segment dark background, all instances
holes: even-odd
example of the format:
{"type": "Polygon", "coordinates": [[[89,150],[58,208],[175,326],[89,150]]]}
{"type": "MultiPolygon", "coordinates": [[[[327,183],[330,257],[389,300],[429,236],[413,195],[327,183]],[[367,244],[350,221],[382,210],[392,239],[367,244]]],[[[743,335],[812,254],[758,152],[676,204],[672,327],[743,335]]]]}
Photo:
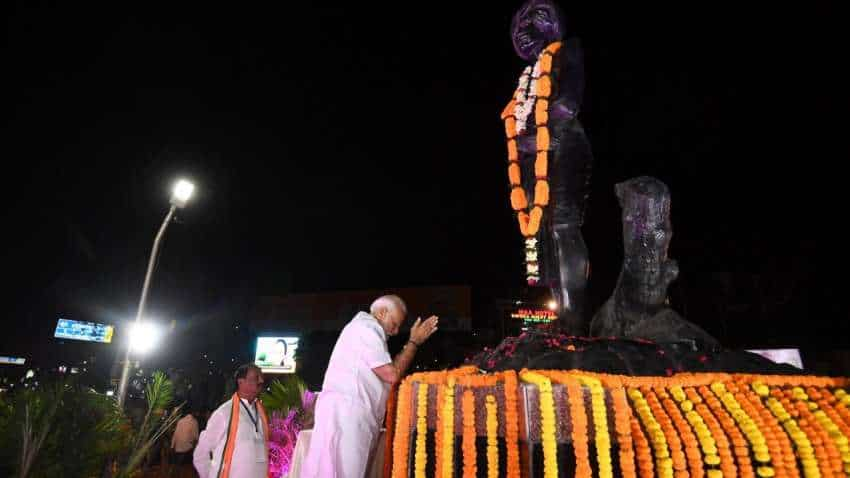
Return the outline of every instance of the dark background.
{"type": "MultiPolygon", "coordinates": [[[[255,295],[445,284],[472,284],[476,328],[498,328],[494,301],[524,297],[521,238],[509,206],[504,139],[499,114],[511,94],[523,66],[512,50],[507,26],[518,3],[425,2],[378,5],[365,2],[254,5],[185,3],[39,6],[24,2],[5,6],[3,208],[4,333],[0,337],[0,354],[34,358],[51,354],[56,317],[119,324],[133,317],[153,236],[167,209],[171,180],[182,174],[197,182],[197,196],[168,231],[150,299],[150,314],[181,329],[169,352],[197,352],[199,347],[229,347],[231,330],[255,295]]],[[[843,264],[845,205],[840,152],[846,109],[839,105],[840,26],[836,6],[827,2],[772,3],[760,8],[724,3],[654,5],[612,2],[576,2],[564,7],[585,49],[588,86],[581,117],[596,155],[585,231],[592,262],[590,297],[594,311],[612,291],[622,259],[619,210],[613,184],[638,175],[656,175],[672,190],[674,236],[671,253],[682,273],[669,292],[675,308],[732,347],[798,346],[822,351],[848,347],[843,264]]]]}

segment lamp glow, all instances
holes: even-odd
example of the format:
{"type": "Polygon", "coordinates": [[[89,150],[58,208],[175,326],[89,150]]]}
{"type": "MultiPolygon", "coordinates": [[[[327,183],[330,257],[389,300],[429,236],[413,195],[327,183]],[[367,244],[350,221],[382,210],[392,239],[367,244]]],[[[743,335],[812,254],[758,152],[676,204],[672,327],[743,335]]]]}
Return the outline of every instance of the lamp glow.
{"type": "Polygon", "coordinates": [[[187,202],[191,199],[195,188],[194,184],[186,180],[182,179],[175,184],[172,195],[171,203],[179,208],[184,207],[187,202]]]}
{"type": "Polygon", "coordinates": [[[154,324],[147,322],[141,322],[133,325],[130,331],[129,337],[130,343],[130,349],[136,353],[145,354],[154,348],[159,340],[160,336],[160,331],[154,324]]]}

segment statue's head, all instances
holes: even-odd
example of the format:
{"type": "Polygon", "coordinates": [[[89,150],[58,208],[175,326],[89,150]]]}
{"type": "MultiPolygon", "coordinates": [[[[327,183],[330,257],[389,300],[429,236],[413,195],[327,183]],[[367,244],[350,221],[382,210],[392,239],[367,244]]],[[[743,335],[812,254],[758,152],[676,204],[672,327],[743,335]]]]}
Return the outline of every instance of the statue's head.
{"type": "Polygon", "coordinates": [[[549,44],[562,39],[565,32],[564,17],[560,9],[552,2],[548,0],[529,0],[521,7],[514,16],[511,25],[511,32],[513,44],[518,56],[529,62],[534,61],[543,49],[549,44]]]}
{"type": "Polygon", "coordinates": [[[635,287],[635,299],[646,305],[663,305],[667,296],[667,287],[678,276],[678,267],[675,261],[668,259],[668,250],[672,235],[672,228],[670,220],[670,195],[667,186],[657,179],[650,177],[637,177],[616,185],[615,189],[622,211],[624,250],[624,269],[629,275],[635,287]]]}

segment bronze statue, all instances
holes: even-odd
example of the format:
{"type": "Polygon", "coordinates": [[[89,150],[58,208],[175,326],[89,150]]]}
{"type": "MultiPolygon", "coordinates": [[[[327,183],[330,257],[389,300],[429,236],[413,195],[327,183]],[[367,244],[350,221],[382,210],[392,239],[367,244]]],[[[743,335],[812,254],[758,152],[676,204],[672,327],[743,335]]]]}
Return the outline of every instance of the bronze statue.
{"type": "Polygon", "coordinates": [[[668,258],[668,250],[672,235],[670,216],[670,195],[667,187],[663,182],[651,177],[638,177],[616,185],[615,189],[622,211],[624,251],[624,261],[618,281],[613,294],[594,317],[591,326],[591,335],[607,337],[640,338],[664,343],[688,341],[710,347],[718,346],[718,342],[700,327],[685,320],[669,307],[667,299],[667,287],[677,278],[679,270],[676,261],[668,258]]]}
{"type": "Polygon", "coordinates": [[[525,243],[527,280],[530,285],[540,285],[550,288],[558,304],[560,329],[574,335],[586,334],[586,322],[584,315],[585,290],[589,272],[588,253],[581,232],[588,193],[592,158],[590,145],[577,117],[581,104],[584,88],[583,58],[578,39],[568,36],[562,13],[550,0],[531,0],[523,5],[513,18],[511,29],[512,39],[516,54],[530,64],[521,77],[513,99],[503,113],[508,138],[509,176],[512,188],[511,203],[518,216],[525,243]]]}

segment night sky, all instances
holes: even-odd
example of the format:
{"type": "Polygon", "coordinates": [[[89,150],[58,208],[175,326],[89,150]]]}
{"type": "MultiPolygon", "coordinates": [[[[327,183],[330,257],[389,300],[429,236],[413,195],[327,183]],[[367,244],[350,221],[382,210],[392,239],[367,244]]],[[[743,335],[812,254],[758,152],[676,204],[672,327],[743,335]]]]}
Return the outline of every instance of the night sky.
{"type": "MultiPolygon", "coordinates": [[[[314,291],[452,284],[471,284],[477,304],[524,295],[521,240],[509,203],[503,130],[499,118],[523,66],[511,48],[508,26],[517,2],[398,2],[394,6],[360,2],[277,2],[273,5],[170,2],[43,7],[5,6],[3,202],[4,333],[0,339],[0,355],[27,356],[38,343],[49,343],[57,316],[114,324],[133,317],[153,236],[167,210],[170,183],[181,174],[196,181],[198,194],[167,233],[150,301],[151,315],[184,322],[207,320],[236,298],[314,291]]],[[[588,85],[581,116],[595,154],[591,196],[584,231],[592,262],[590,298],[594,310],[612,292],[623,256],[619,212],[613,184],[638,175],[652,175],[666,182],[673,193],[673,256],[682,273],[670,291],[674,307],[731,345],[821,345],[838,349],[849,344],[842,264],[845,260],[843,153],[833,146],[845,137],[846,111],[839,103],[838,65],[844,58],[837,7],[827,2],[768,3],[764,8],[718,3],[578,2],[563,5],[585,50],[588,85]]],[[[478,313],[475,324],[486,328],[492,318],[478,313]]]]}

